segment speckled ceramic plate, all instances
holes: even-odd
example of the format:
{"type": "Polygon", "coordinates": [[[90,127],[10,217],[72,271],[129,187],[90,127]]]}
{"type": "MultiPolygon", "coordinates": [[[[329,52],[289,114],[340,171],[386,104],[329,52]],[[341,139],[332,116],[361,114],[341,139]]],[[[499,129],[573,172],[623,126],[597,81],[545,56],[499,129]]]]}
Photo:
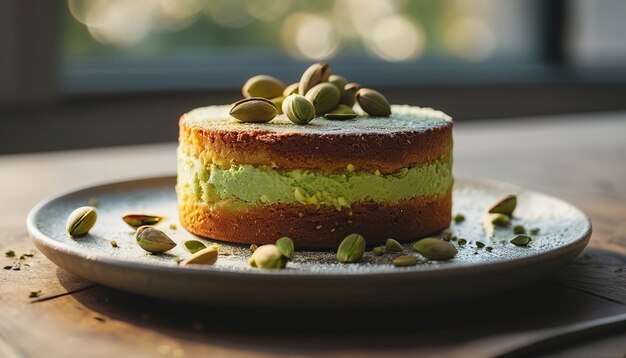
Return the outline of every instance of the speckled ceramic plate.
{"type": "Polygon", "coordinates": [[[453,213],[464,213],[466,221],[450,225],[454,234],[468,241],[465,245],[451,241],[459,250],[458,256],[448,261],[427,261],[412,251],[409,244],[405,244],[405,252],[420,257],[420,265],[397,269],[390,262],[396,254],[374,256],[370,249],[359,264],[338,264],[334,252],[298,252],[285,270],[262,270],[249,268],[247,262],[251,253],[248,247],[220,242],[220,256],[215,266],[182,267],[177,265],[176,256],[183,258],[190,256],[181,243],[196,236],[185,231],[178,223],[174,176],[120,182],[90,187],[61,194],[45,200],[32,210],[27,221],[28,230],[38,249],[59,266],[86,279],[122,290],[145,295],[181,301],[225,305],[272,306],[277,304],[299,306],[373,306],[388,303],[399,305],[419,305],[479,296],[523,285],[539,279],[562,267],[577,256],[587,244],[591,234],[591,224],[584,214],[570,204],[549,196],[507,184],[484,180],[456,179],[453,197],[454,204],[453,213]],[[510,228],[497,229],[492,239],[487,238],[479,221],[486,208],[502,197],[511,193],[519,195],[513,223],[541,229],[529,246],[520,248],[508,242],[514,236],[510,228]],[[132,212],[160,214],[166,218],[158,226],[180,244],[167,255],[149,255],[138,247],[133,236],[135,232],[120,219],[124,214],[132,212]],[[87,236],[75,239],[68,237],[65,231],[66,218],[74,208],[88,204],[91,199],[97,199],[98,221],[87,236]],[[477,246],[478,241],[492,247],[491,252],[477,246]],[[110,240],[116,240],[119,247],[113,248],[110,240]]]}

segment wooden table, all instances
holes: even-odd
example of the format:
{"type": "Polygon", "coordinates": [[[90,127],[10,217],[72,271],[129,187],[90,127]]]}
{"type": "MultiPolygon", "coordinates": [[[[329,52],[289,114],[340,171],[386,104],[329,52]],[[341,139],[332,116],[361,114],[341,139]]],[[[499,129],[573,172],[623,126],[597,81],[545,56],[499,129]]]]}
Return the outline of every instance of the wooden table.
{"type": "MultiPolygon", "coordinates": [[[[87,282],[57,267],[39,253],[22,261],[21,271],[0,270],[0,357],[27,356],[84,356],[193,357],[210,354],[214,356],[335,355],[339,356],[422,355],[461,357],[549,353],[558,356],[622,357],[626,349],[626,112],[456,124],[455,132],[455,175],[495,178],[558,196],[581,208],[592,220],[594,231],[590,245],[574,263],[543,281],[511,292],[472,301],[401,311],[388,307],[367,311],[275,312],[197,307],[131,295],[87,282]],[[40,299],[29,298],[29,291],[42,290],[40,299]]],[[[25,230],[25,218],[31,207],[45,196],[68,187],[131,177],[169,174],[175,171],[175,144],[157,145],[0,157],[0,249],[14,249],[18,255],[34,248],[25,230]]],[[[14,259],[1,256],[1,266],[11,265],[14,259]]]]}

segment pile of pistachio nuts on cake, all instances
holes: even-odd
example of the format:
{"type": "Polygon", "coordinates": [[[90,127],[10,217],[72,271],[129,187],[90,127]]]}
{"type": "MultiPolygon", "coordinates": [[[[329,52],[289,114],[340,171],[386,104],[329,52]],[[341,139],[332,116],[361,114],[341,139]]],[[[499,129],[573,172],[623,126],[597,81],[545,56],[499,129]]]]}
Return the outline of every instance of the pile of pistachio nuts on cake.
{"type": "Polygon", "coordinates": [[[357,102],[363,111],[372,116],[379,117],[387,117],[391,115],[391,106],[385,97],[377,91],[369,88],[362,88],[358,83],[349,83],[344,77],[337,75],[331,75],[329,65],[324,63],[317,63],[310,66],[303,74],[299,82],[288,85],[276,78],[268,75],[258,75],[251,78],[245,83],[242,89],[242,93],[245,98],[234,103],[231,108],[229,114],[236,119],[242,122],[265,123],[270,121],[278,115],[283,114],[292,122],[298,124],[308,124],[315,116],[322,116],[327,119],[336,120],[352,119],[358,117],[353,107],[357,102]]]}

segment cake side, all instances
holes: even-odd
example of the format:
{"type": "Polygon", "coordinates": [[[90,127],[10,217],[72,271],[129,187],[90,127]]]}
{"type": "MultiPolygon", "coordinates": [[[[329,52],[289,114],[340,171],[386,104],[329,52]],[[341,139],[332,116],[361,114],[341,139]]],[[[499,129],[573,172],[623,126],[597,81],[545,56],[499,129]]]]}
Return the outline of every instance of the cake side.
{"type": "Polygon", "coordinates": [[[318,248],[334,247],[348,234],[359,231],[369,244],[377,244],[390,237],[403,241],[413,239],[439,231],[448,226],[451,218],[452,164],[452,121],[439,111],[395,105],[395,110],[389,118],[361,117],[354,120],[334,121],[318,118],[305,126],[281,123],[281,117],[264,124],[231,122],[224,113],[226,106],[214,106],[193,111],[181,117],[177,191],[182,225],[193,233],[225,241],[252,244],[272,243],[281,236],[289,236],[300,247],[318,248]]]}
{"type": "Polygon", "coordinates": [[[180,145],[185,154],[198,158],[206,165],[214,164],[226,169],[234,164],[260,166],[265,165],[281,169],[318,169],[326,172],[343,171],[350,165],[358,169],[389,174],[411,165],[430,162],[449,155],[452,145],[452,122],[448,116],[439,111],[407,106],[392,106],[394,113],[388,118],[362,117],[355,120],[337,121],[317,119],[305,126],[297,126],[280,116],[271,123],[261,124],[232,122],[228,117],[225,106],[213,106],[194,110],[180,118],[180,145]]]}
{"type": "Polygon", "coordinates": [[[227,203],[218,210],[211,210],[208,205],[193,201],[179,203],[181,222],[187,230],[195,234],[219,240],[244,244],[272,244],[280,237],[289,236],[298,248],[322,248],[335,249],[347,235],[357,232],[363,235],[368,245],[378,245],[384,243],[390,237],[402,242],[434,234],[449,226],[452,208],[451,191],[441,195],[417,197],[394,203],[363,201],[353,204],[350,210],[337,210],[331,206],[284,204],[261,205],[244,210],[234,209],[227,203]]]}

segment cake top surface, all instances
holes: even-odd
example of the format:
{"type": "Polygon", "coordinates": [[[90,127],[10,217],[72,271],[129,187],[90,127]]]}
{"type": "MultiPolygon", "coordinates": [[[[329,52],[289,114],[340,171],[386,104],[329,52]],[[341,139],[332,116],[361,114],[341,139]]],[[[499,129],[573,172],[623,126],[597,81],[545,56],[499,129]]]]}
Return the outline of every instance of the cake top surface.
{"type": "Polygon", "coordinates": [[[182,123],[188,128],[204,130],[243,131],[254,131],[273,132],[283,134],[337,134],[390,133],[424,131],[449,125],[452,121],[451,117],[440,111],[432,109],[406,105],[391,105],[392,113],[390,117],[373,117],[366,115],[357,105],[354,110],[360,115],[356,119],[346,120],[329,120],[322,117],[316,117],[306,125],[298,125],[293,123],[284,115],[279,115],[268,123],[241,123],[229,115],[230,105],[212,106],[198,108],[186,113],[182,119],[182,123]]]}

